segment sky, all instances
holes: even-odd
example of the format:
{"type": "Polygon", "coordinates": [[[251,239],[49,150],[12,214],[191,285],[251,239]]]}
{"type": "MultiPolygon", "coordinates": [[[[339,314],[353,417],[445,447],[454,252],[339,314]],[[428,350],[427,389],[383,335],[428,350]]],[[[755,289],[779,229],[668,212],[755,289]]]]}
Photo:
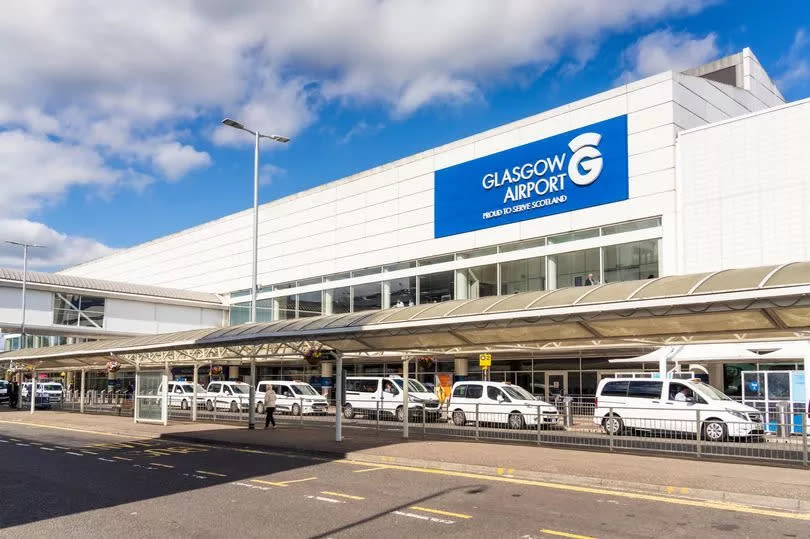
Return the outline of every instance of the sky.
{"type": "MultiPolygon", "coordinates": [[[[684,69],[751,47],[789,102],[810,96],[810,4],[805,0],[766,3],[750,0],[581,0],[403,1],[367,0],[277,2],[273,0],[195,1],[11,0],[3,4],[0,37],[0,239],[46,245],[30,253],[30,268],[50,272],[252,207],[252,136],[220,124],[228,116],[263,132],[291,137],[290,144],[262,141],[260,201],[267,202],[670,69],[684,69]]],[[[0,242],[0,267],[21,268],[21,249],[0,242]]]]}

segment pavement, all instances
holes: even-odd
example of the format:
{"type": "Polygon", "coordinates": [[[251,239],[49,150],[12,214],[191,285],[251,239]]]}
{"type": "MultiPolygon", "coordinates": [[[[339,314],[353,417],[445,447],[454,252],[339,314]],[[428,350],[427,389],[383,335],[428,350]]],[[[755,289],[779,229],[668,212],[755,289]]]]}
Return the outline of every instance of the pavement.
{"type": "Polygon", "coordinates": [[[810,514],[810,473],[807,469],[665,457],[458,440],[422,440],[417,432],[407,441],[399,433],[360,428],[345,428],[343,442],[335,442],[333,428],[309,424],[300,425],[282,419],[277,430],[247,430],[242,426],[204,423],[172,422],[167,426],[134,423],[131,418],[50,411],[38,411],[34,414],[0,411],[0,432],[7,425],[48,427],[52,431],[94,434],[107,436],[158,440],[309,455],[330,460],[339,459],[368,464],[408,467],[456,473],[464,473],[545,484],[552,488],[592,488],[726,504],[735,504],[810,514]]]}

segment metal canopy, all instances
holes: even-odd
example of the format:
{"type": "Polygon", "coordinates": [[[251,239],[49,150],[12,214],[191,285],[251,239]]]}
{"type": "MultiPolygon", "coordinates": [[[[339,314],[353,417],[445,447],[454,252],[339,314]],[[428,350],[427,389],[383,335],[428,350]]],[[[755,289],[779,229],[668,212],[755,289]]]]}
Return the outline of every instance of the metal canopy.
{"type": "Polygon", "coordinates": [[[810,335],[810,261],[782,265],[731,270],[583,287],[577,287],[391,309],[252,324],[18,351],[0,354],[0,359],[38,364],[38,368],[62,368],[101,365],[114,356],[133,363],[178,364],[249,357],[261,358],[298,357],[304,349],[319,346],[362,355],[386,352],[444,354],[457,354],[493,351],[547,352],[574,349],[669,345],[673,344],[808,339],[810,335]]]}

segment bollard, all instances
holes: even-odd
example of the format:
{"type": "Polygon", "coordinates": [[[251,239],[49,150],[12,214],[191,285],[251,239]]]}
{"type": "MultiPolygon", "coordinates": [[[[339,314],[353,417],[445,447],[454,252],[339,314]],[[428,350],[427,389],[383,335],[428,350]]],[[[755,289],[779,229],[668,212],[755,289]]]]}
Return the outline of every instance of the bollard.
{"type": "Polygon", "coordinates": [[[609,451],[612,452],[614,451],[614,441],[613,432],[609,425],[613,418],[613,410],[612,406],[609,410],[608,420],[607,418],[606,422],[609,439],[609,451]]]}
{"type": "Polygon", "coordinates": [[[696,454],[697,458],[701,458],[702,454],[702,445],[701,447],[702,439],[702,432],[700,420],[700,410],[696,408],[696,454]]]}
{"type": "MultiPolygon", "coordinates": [[[[573,421],[571,401],[572,399],[569,397],[565,397],[564,402],[564,426],[567,428],[573,427],[573,421]]],[[[538,416],[538,420],[540,419],[538,416]]]]}
{"type": "Polygon", "coordinates": [[[537,445],[539,446],[541,443],[541,408],[538,404],[537,409],[537,419],[536,423],[537,445]]]}
{"type": "Polygon", "coordinates": [[[380,401],[376,401],[376,417],[375,415],[376,423],[376,429],[377,433],[379,433],[380,423],[380,401]]]}
{"type": "Polygon", "coordinates": [[[802,453],[803,453],[802,461],[804,466],[808,466],[808,452],[807,417],[808,414],[802,411],[801,416],[802,441],[803,449],[802,453]]]}
{"type": "Polygon", "coordinates": [[[299,409],[299,424],[302,425],[303,423],[303,398],[304,397],[300,398],[299,409]]]}
{"type": "Polygon", "coordinates": [[[478,404],[476,401],[475,406],[475,438],[477,441],[478,437],[478,404]]]}
{"type": "Polygon", "coordinates": [[[777,408],[779,421],[777,426],[777,430],[779,438],[789,438],[788,409],[789,403],[785,402],[777,402],[777,408]]]}
{"type": "Polygon", "coordinates": [[[423,438],[426,438],[426,409],[423,404],[422,411],[422,428],[423,438]]]}
{"type": "Polygon", "coordinates": [[[217,397],[215,397],[213,403],[213,421],[216,422],[217,418],[217,397]]]}

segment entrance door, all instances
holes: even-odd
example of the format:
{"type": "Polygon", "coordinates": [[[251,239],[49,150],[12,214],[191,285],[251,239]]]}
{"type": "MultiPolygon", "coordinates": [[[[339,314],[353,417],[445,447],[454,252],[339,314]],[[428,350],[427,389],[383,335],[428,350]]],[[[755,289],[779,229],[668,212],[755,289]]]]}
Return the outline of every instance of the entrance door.
{"type": "Polygon", "coordinates": [[[563,395],[568,393],[567,380],[567,372],[563,371],[546,371],[546,402],[553,403],[556,396],[563,395]]]}

